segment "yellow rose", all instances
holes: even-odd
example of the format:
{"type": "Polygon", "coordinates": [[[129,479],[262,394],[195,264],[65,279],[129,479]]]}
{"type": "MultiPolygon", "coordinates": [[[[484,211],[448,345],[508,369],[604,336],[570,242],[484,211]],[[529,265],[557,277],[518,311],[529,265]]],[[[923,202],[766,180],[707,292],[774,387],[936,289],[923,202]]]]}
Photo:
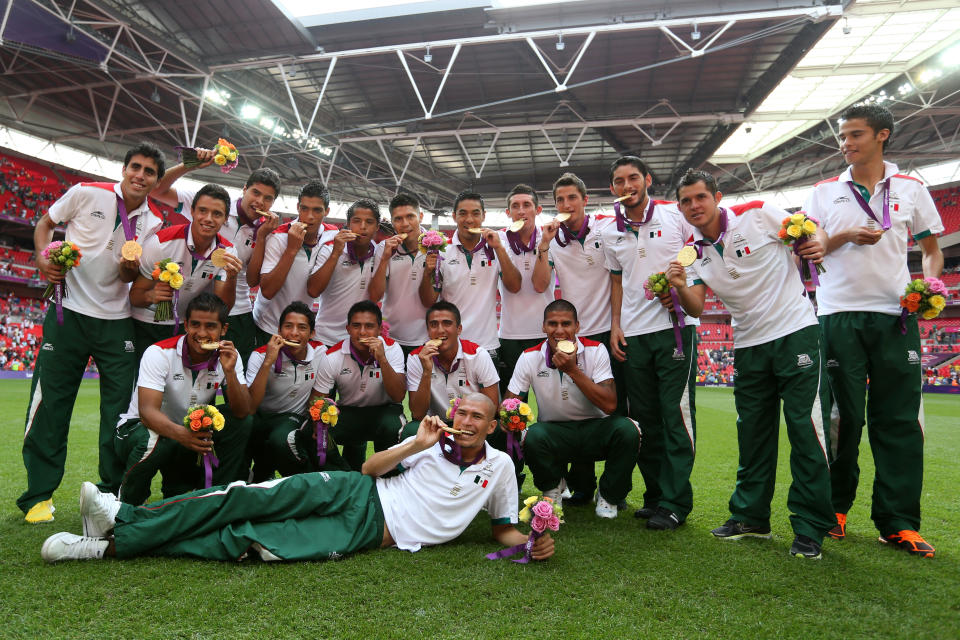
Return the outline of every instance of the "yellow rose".
{"type": "Polygon", "coordinates": [[[325,424],[329,424],[330,422],[330,416],[325,413],[321,415],[321,421],[325,424]]]}
{"type": "Polygon", "coordinates": [[[213,426],[215,431],[219,431],[223,429],[225,424],[225,420],[223,416],[218,413],[218,414],[213,417],[213,426]]]}
{"type": "Polygon", "coordinates": [[[170,281],[173,274],[168,271],[164,270],[159,275],[159,277],[160,281],[164,282],[168,282],[170,281]]]}
{"type": "Polygon", "coordinates": [[[529,507],[525,506],[518,514],[518,519],[522,522],[529,522],[531,518],[531,512],[529,507]]]}
{"type": "Polygon", "coordinates": [[[525,403],[521,403],[519,407],[519,411],[520,415],[527,416],[531,415],[531,410],[529,406],[525,403]]]}
{"type": "Polygon", "coordinates": [[[802,234],[802,227],[795,225],[790,225],[787,229],[787,233],[790,237],[795,238],[799,238],[802,234]]]}
{"type": "Polygon", "coordinates": [[[330,422],[329,423],[331,427],[337,426],[336,425],[339,419],[335,416],[334,416],[330,418],[330,422]]]}
{"type": "Polygon", "coordinates": [[[790,216],[790,224],[799,226],[803,224],[805,219],[805,214],[797,213],[790,216]]]}
{"type": "Polygon", "coordinates": [[[228,154],[228,158],[230,162],[236,161],[238,155],[236,151],[232,151],[228,154]]]}
{"type": "Polygon", "coordinates": [[[227,161],[226,156],[218,154],[214,158],[215,165],[216,164],[222,166],[226,164],[227,161]]]}
{"type": "Polygon", "coordinates": [[[180,289],[184,282],[184,278],[181,274],[177,273],[172,275],[169,280],[170,286],[174,289],[180,289]]]}
{"type": "Polygon", "coordinates": [[[530,496],[524,501],[524,505],[528,507],[532,507],[535,503],[539,501],[539,497],[537,496],[530,496]]]}
{"type": "Polygon", "coordinates": [[[933,308],[923,312],[922,317],[928,320],[932,319],[938,316],[940,311],[935,308],[933,308]]]}
{"type": "Polygon", "coordinates": [[[227,156],[229,155],[231,151],[229,147],[225,145],[220,145],[217,149],[218,156],[219,155],[227,156]]]}
{"type": "Polygon", "coordinates": [[[180,267],[178,263],[174,262],[170,262],[166,265],[165,269],[171,273],[177,273],[180,271],[180,267]]]}
{"type": "Polygon", "coordinates": [[[802,224],[802,228],[806,235],[812,235],[816,233],[817,227],[816,223],[808,219],[802,224]]]}
{"type": "Polygon", "coordinates": [[[944,308],[946,303],[945,298],[941,295],[934,295],[929,298],[929,304],[934,308],[939,311],[944,308]]]}
{"type": "Polygon", "coordinates": [[[338,415],[339,411],[337,407],[333,405],[332,405],[328,407],[327,412],[330,416],[334,416],[338,415]]]}

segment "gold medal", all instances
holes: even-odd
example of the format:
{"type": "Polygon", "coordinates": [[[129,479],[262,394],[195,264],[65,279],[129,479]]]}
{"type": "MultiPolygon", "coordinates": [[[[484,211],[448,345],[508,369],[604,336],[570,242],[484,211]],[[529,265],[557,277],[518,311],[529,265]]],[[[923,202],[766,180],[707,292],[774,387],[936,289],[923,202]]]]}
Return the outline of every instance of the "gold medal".
{"type": "Polygon", "coordinates": [[[424,346],[433,346],[438,348],[442,345],[443,341],[440,339],[431,339],[426,342],[424,346]]]}
{"type": "Polygon", "coordinates": [[[524,227],[525,221],[521,219],[513,222],[509,228],[509,231],[514,232],[518,232],[524,227]]]}
{"type": "Polygon", "coordinates": [[[214,267],[223,268],[226,264],[226,259],[227,252],[222,248],[217,248],[211,253],[209,258],[214,267]]]}
{"type": "Polygon", "coordinates": [[[121,254],[124,259],[129,261],[138,260],[142,254],[142,247],[136,240],[127,240],[121,247],[121,254]]]}
{"type": "Polygon", "coordinates": [[[283,339],[282,341],[286,346],[295,347],[300,347],[301,345],[300,343],[291,341],[289,340],[283,339]]]}
{"type": "Polygon", "coordinates": [[[577,348],[574,342],[567,340],[558,341],[557,346],[558,351],[567,354],[572,354],[576,352],[577,348]]]}
{"type": "Polygon", "coordinates": [[[559,213],[555,218],[556,221],[561,223],[566,221],[567,220],[571,217],[571,214],[567,213],[559,213]]]}
{"type": "Polygon", "coordinates": [[[467,230],[473,234],[480,234],[484,231],[483,230],[482,228],[471,228],[467,230]]]}
{"type": "Polygon", "coordinates": [[[211,351],[219,349],[221,346],[221,342],[212,342],[208,343],[203,343],[200,345],[201,349],[211,351]]]}
{"type": "Polygon", "coordinates": [[[614,202],[621,202],[629,199],[638,194],[635,193],[630,193],[615,199],[614,202]]]}
{"type": "Polygon", "coordinates": [[[402,234],[398,234],[398,236],[400,240],[404,240],[407,238],[408,234],[404,233],[400,233],[402,234]]]}
{"type": "Polygon", "coordinates": [[[683,267],[689,267],[698,259],[696,247],[688,245],[682,248],[678,253],[677,260],[683,267]]]}

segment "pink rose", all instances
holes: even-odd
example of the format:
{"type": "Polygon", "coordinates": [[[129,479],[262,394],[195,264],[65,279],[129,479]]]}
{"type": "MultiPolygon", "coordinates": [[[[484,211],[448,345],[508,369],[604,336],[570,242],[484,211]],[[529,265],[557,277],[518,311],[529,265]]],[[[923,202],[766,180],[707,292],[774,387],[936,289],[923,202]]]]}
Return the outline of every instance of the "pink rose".
{"type": "Polygon", "coordinates": [[[532,511],[535,515],[543,518],[547,518],[554,515],[553,505],[545,501],[539,501],[533,506],[532,511]]]}
{"type": "Polygon", "coordinates": [[[532,518],[531,527],[534,531],[538,533],[542,533],[546,529],[548,522],[547,518],[536,516],[532,518]]]}
{"type": "Polygon", "coordinates": [[[645,298],[648,300],[653,300],[655,296],[650,286],[649,281],[644,281],[643,285],[645,298]]]}
{"type": "Polygon", "coordinates": [[[505,410],[510,411],[514,411],[518,409],[520,405],[521,401],[517,398],[510,398],[503,401],[502,405],[505,410]]]}
{"type": "Polygon", "coordinates": [[[557,531],[559,527],[560,522],[558,517],[552,514],[547,520],[547,526],[550,530],[557,531]]]}
{"type": "Polygon", "coordinates": [[[938,294],[944,295],[948,292],[944,284],[940,279],[936,278],[926,278],[925,281],[928,285],[931,292],[938,294]]]}

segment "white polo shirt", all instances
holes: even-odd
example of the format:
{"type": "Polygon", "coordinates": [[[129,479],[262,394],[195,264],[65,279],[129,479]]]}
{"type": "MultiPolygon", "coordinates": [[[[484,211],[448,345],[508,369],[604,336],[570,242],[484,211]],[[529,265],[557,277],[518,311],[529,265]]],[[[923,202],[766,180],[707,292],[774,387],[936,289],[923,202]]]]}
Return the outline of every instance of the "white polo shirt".
{"type": "MultiPolygon", "coordinates": [[[[703,247],[702,256],[688,270],[696,284],[704,283],[714,291],[731,313],[735,348],[744,348],[763,344],[817,323],[815,312],[793,259],[793,251],[777,237],[783,219],[791,214],[757,200],[725,209],[721,207],[721,215],[727,215],[728,226],[723,242],[722,252],[709,243],[703,247]]],[[[694,240],[703,240],[702,234],[695,229],[694,240]]]]}
{"type": "MultiPolygon", "coordinates": [[[[500,338],[511,339],[524,339],[539,338],[543,337],[542,324],[543,308],[554,300],[555,280],[551,275],[549,285],[544,292],[538,294],[533,285],[533,273],[536,262],[536,251],[516,253],[510,245],[506,230],[500,230],[499,234],[503,245],[514,266],[519,270],[522,278],[521,290],[516,293],[509,292],[500,280],[499,287],[501,306],[499,333],[500,338]]],[[[541,230],[537,229],[536,234],[540,234],[541,230]]]]}
{"type": "MultiPolygon", "coordinates": [[[[77,313],[100,319],[122,319],[131,317],[129,294],[130,284],[120,280],[121,247],[126,240],[118,214],[117,197],[123,198],[119,183],[81,183],[75,185],[49,207],[49,216],[55,223],[66,224],[65,240],[74,243],[82,254],[79,266],[66,273],[66,293],[62,306],[77,313]]],[[[138,240],[141,244],[163,224],[162,215],[149,204],[148,198],[141,206],[128,214],[138,240]]]]}
{"type": "MultiPolygon", "coordinates": [[[[399,475],[375,480],[386,526],[398,549],[417,552],[421,547],[445,543],[459,536],[482,509],[487,511],[493,525],[517,523],[517,485],[512,461],[508,455],[484,442],[485,456],[480,462],[464,469],[443,457],[440,442],[432,447],[403,459],[399,464],[403,470],[399,475]]],[[[412,436],[395,447],[416,438],[412,436]]]]}
{"type": "MultiPolygon", "coordinates": [[[[320,306],[316,318],[314,338],[326,344],[331,344],[347,339],[346,325],[348,312],[351,306],[357,302],[368,299],[367,289],[382,255],[383,243],[373,244],[373,254],[361,263],[350,259],[346,246],[337,258],[337,262],[327,286],[320,297],[320,306]]],[[[311,275],[320,269],[332,255],[334,241],[332,236],[321,245],[320,254],[311,271],[311,275]]]]}
{"type": "MultiPolygon", "coordinates": [[[[302,246],[295,256],[287,275],[281,287],[270,300],[265,297],[259,289],[254,304],[253,315],[255,323],[262,331],[272,334],[278,331],[281,312],[293,301],[302,301],[310,308],[319,299],[310,297],[307,291],[308,276],[313,272],[314,266],[321,258],[323,243],[337,233],[336,227],[324,224],[319,231],[319,241],[312,247],[302,246]]],[[[282,224],[267,237],[261,275],[270,273],[276,267],[287,248],[289,223],[282,224]]]]}
{"type": "MultiPolygon", "coordinates": [[[[252,226],[241,223],[238,214],[238,209],[241,198],[232,197],[230,203],[227,219],[219,233],[233,245],[243,266],[238,274],[235,301],[234,305],[231,309],[229,315],[234,316],[252,312],[253,307],[250,297],[250,289],[247,279],[247,268],[252,254],[255,241],[255,232],[252,226]]],[[[192,202],[197,192],[177,188],[176,192],[179,203],[181,207],[180,212],[186,219],[192,220],[192,202]]]]}
{"type": "Polygon", "coordinates": [[[588,232],[582,243],[574,238],[566,247],[561,247],[555,237],[550,246],[550,263],[556,270],[563,298],[576,306],[582,335],[594,335],[611,330],[610,294],[611,290],[609,272],[605,265],[602,232],[607,225],[614,223],[614,217],[605,215],[591,215],[588,232]]]}
{"type": "MultiPolygon", "coordinates": [[[[692,235],[694,229],[685,219],[674,202],[653,201],[654,208],[650,220],[639,227],[626,226],[625,231],[619,232],[615,221],[603,229],[602,234],[606,268],[612,273],[621,275],[623,293],[622,297],[620,326],[625,336],[635,336],[647,334],[673,327],[669,312],[664,308],[658,299],[646,300],[643,285],[650,275],[666,270],[670,261],[676,259],[678,252],[692,235]]],[[[686,316],[685,323],[696,326],[700,324],[698,319],[686,316]]],[[[692,278],[688,278],[688,286],[692,284],[692,278]]]]}
{"type": "MultiPolygon", "coordinates": [[[[337,402],[344,406],[362,407],[379,406],[394,403],[384,387],[381,367],[375,362],[370,365],[361,366],[350,352],[350,344],[348,339],[337,343],[327,350],[326,355],[320,362],[313,390],[321,394],[332,394],[335,387],[338,395],[337,402]]],[[[394,340],[379,338],[384,342],[386,358],[394,372],[404,375],[403,351],[394,340]]]]}
{"type": "Polygon", "coordinates": [[[489,350],[496,350],[499,346],[496,309],[496,300],[500,271],[495,252],[492,260],[488,259],[486,252],[482,249],[473,254],[469,260],[464,251],[458,234],[455,230],[452,240],[443,254],[440,268],[442,277],[442,290],[439,297],[456,305],[461,315],[464,338],[473,341],[489,350]]]}
{"type": "MultiPolygon", "coordinates": [[[[145,241],[140,261],[140,271],[143,276],[152,280],[152,273],[155,263],[168,258],[179,264],[184,283],[180,289],[177,309],[181,324],[186,320],[186,308],[190,301],[203,291],[214,292],[214,281],[222,281],[226,279],[226,271],[212,265],[209,257],[218,245],[214,240],[203,254],[203,260],[195,260],[190,252],[195,250],[189,224],[163,228],[145,241]]],[[[155,304],[148,307],[133,307],[132,314],[133,318],[147,323],[173,326],[174,319],[158,322],[154,321],[155,304]]],[[[231,243],[218,233],[217,239],[228,253],[235,256],[236,252],[231,243]]]]}
{"type": "MultiPolygon", "coordinates": [[[[445,419],[452,400],[468,393],[478,392],[483,388],[499,384],[499,375],[488,351],[472,342],[461,339],[449,374],[445,373],[435,363],[431,375],[431,396],[430,405],[427,415],[435,415],[445,419]]],[[[422,364],[419,357],[422,347],[418,347],[407,356],[407,389],[411,392],[418,390],[423,374],[422,364]]]]}
{"type": "MultiPolygon", "coordinates": [[[[561,373],[559,369],[547,367],[546,358],[549,342],[545,341],[539,345],[526,350],[519,359],[508,387],[509,391],[517,395],[525,394],[532,388],[537,399],[538,413],[537,420],[541,422],[586,420],[605,417],[607,414],[589,400],[569,377],[561,373]]],[[[577,367],[598,384],[613,378],[609,357],[605,348],[601,343],[578,336],[577,367]]]]}
{"type": "MultiPolygon", "coordinates": [[[[258,409],[259,413],[301,413],[307,410],[309,399],[321,361],[324,357],[325,350],[320,342],[310,341],[307,348],[307,353],[304,359],[305,365],[298,365],[281,352],[277,357],[282,361],[280,373],[276,372],[275,364],[271,365],[263,399],[258,409]]],[[[250,354],[249,361],[246,371],[246,380],[248,388],[252,385],[266,357],[267,346],[263,345],[250,354]]]]}
{"type": "MultiPolygon", "coordinates": [[[[218,359],[214,370],[210,371],[205,367],[195,373],[183,365],[182,356],[186,335],[179,335],[157,342],[147,348],[140,362],[137,386],[163,392],[161,412],[175,423],[181,424],[191,405],[215,404],[217,390],[226,387],[225,375],[218,359]]],[[[138,389],[134,389],[128,409],[120,417],[119,424],[140,418],[138,402],[138,389]]],[[[238,355],[235,371],[239,381],[245,380],[243,364],[238,355]]]]}
{"type": "MultiPolygon", "coordinates": [[[[817,291],[818,315],[852,311],[867,311],[893,315],[901,314],[899,299],[911,279],[907,265],[908,238],[912,234],[915,239],[943,232],[944,228],[940,216],[928,191],[921,181],[899,173],[896,164],[885,162],[884,181],[878,182],[868,202],[877,219],[882,222],[885,180],[890,178],[889,209],[891,227],[875,245],[859,245],[847,243],[828,254],[824,260],[825,273],[819,275],[820,285],[817,291]]],[[[806,202],[805,210],[808,215],[819,220],[824,230],[830,235],[847,228],[867,226],[875,230],[881,228],[860,206],[851,189],[854,183],[849,166],[840,176],[818,183],[806,202]]]]}
{"type": "Polygon", "coordinates": [[[427,310],[420,301],[419,288],[425,266],[426,255],[416,251],[412,256],[397,252],[391,257],[386,268],[386,286],[382,306],[384,320],[390,324],[390,336],[403,346],[414,346],[423,344],[428,338],[425,319],[427,310]]]}

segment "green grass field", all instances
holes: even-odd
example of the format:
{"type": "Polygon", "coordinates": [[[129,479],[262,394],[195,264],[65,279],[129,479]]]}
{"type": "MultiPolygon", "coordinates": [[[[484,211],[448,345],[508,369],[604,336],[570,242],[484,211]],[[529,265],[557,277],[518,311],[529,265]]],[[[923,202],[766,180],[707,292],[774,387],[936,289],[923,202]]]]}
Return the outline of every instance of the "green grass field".
{"type": "MultiPolygon", "coordinates": [[[[97,387],[86,380],[75,411],[65,480],[55,496],[56,521],[50,525],[26,526],[14,503],[25,482],[19,449],[28,390],[27,382],[4,381],[0,383],[0,404],[4,409],[0,471],[2,505],[0,524],[0,637],[139,638],[340,637],[400,638],[553,637],[614,638],[626,637],[849,638],[960,638],[960,503],[957,499],[960,397],[928,395],[923,534],[937,549],[937,559],[925,560],[881,546],[868,515],[872,462],[865,439],[861,461],[864,478],[844,542],[825,542],[823,561],[803,561],[786,555],[792,538],[785,506],[789,475],[785,434],[781,438],[781,461],[773,507],[773,540],[730,542],[715,540],[708,531],[725,520],[736,468],[735,414],[729,389],[698,389],[698,457],[693,476],[696,506],[686,525],[671,533],[648,531],[626,511],[616,521],[599,521],[588,507],[566,509],[566,523],[557,534],[557,556],[547,563],[523,566],[506,561],[487,561],[483,554],[497,549],[482,514],[457,542],[413,554],[392,550],[365,553],[336,562],[271,565],[260,563],[235,564],[154,558],[46,565],[38,554],[44,538],[58,530],[81,532],[77,495],[82,480],[96,480],[97,387]]],[[[637,473],[630,506],[638,504],[642,487],[637,473]]]]}

